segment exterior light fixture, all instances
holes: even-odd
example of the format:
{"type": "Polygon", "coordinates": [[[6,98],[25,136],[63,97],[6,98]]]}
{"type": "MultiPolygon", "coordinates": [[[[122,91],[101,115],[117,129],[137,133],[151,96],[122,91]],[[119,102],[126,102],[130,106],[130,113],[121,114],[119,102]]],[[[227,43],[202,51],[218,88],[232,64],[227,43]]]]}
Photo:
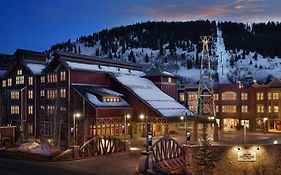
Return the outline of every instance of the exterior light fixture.
{"type": "Polygon", "coordinates": [[[184,120],[184,117],[182,116],[179,118],[182,120],[184,120]]]}
{"type": "Polygon", "coordinates": [[[274,140],[273,144],[278,144],[278,141],[276,140],[274,140]]]}
{"type": "Polygon", "coordinates": [[[142,114],[139,116],[142,121],[144,118],[144,114],[142,114]]]}
{"type": "Polygon", "coordinates": [[[131,117],[130,113],[129,115],[128,113],[126,116],[127,119],[130,119],[131,117]]]}
{"type": "Polygon", "coordinates": [[[240,147],[236,148],[240,151],[240,147]]]}

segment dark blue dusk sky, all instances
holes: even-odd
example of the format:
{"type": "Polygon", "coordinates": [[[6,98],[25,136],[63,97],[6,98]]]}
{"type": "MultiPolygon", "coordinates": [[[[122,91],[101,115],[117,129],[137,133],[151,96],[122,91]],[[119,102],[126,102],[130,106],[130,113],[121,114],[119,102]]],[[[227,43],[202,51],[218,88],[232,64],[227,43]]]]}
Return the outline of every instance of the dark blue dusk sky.
{"type": "Polygon", "coordinates": [[[12,54],[18,48],[29,49],[39,51],[43,51],[49,48],[53,44],[65,41],[69,39],[74,40],[82,35],[89,35],[102,29],[152,20],[153,21],[183,21],[200,19],[223,20],[227,20],[245,22],[281,21],[281,0],[6,0],[0,2],[0,53],[5,53],[12,54]]]}

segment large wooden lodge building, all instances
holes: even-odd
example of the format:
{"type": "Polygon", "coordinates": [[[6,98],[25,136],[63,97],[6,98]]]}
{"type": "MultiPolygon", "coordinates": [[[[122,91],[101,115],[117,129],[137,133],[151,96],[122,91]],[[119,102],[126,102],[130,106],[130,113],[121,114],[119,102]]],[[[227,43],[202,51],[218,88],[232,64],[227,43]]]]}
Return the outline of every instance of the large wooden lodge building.
{"type": "Polygon", "coordinates": [[[172,119],[177,119],[184,113],[193,114],[173,98],[177,98],[177,83],[175,77],[171,74],[155,74],[156,71],[145,74],[141,65],[123,62],[107,59],[101,59],[89,56],[57,52],[53,53],[51,57],[38,52],[23,50],[17,50],[12,57],[13,63],[7,68],[3,69],[1,88],[1,125],[9,125],[16,126],[17,137],[23,139],[38,139],[52,143],[66,146],[74,144],[75,140],[79,144],[96,135],[108,135],[137,137],[145,134],[146,121],[152,123],[154,135],[163,135],[168,129],[168,122],[172,119]],[[73,141],[73,132],[76,132],[77,138],[73,141]]]}
{"type": "MultiPolygon", "coordinates": [[[[198,84],[178,85],[176,78],[173,74],[156,70],[144,72],[142,65],[82,55],[59,52],[55,52],[50,56],[37,52],[18,49],[11,57],[5,56],[5,65],[0,65],[1,87],[1,126],[11,125],[16,127],[17,138],[28,139],[36,139],[66,146],[74,144],[73,133],[77,133],[77,144],[82,143],[95,135],[109,135],[127,137],[137,137],[145,135],[146,123],[152,123],[153,135],[162,135],[167,132],[174,133],[180,132],[187,128],[193,132],[197,118],[192,117],[197,111],[197,98],[198,84]],[[183,114],[192,119],[185,122],[180,119],[183,114]]],[[[217,122],[220,130],[229,131],[234,131],[246,125],[253,131],[260,130],[270,132],[281,132],[281,80],[273,79],[269,84],[254,83],[249,87],[239,84],[220,84],[215,90],[214,97],[217,122]]]]}

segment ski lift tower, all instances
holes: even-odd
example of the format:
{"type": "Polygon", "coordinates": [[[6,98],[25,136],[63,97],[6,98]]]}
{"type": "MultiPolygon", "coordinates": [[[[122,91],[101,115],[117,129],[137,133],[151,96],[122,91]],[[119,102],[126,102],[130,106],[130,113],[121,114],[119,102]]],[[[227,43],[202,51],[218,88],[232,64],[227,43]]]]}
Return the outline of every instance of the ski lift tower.
{"type": "Polygon", "coordinates": [[[198,110],[199,120],[203,122],[203,127],[207,127],[209,123],[210,124],[214,126],[214,133],[213,140],[216,141],[218,140],[218,127],[216,121],[216,115],[214,99],[214,94],[213,90],[214,84],[214,80],[212,79],[211,70],[211,61],[209,53],[209,44],[213,42],[213,37],[209,36],[200,36],[201,41],[203,48],[202,46],[201,64],[200,71],[200,75],[198,91],[198,110]]]}

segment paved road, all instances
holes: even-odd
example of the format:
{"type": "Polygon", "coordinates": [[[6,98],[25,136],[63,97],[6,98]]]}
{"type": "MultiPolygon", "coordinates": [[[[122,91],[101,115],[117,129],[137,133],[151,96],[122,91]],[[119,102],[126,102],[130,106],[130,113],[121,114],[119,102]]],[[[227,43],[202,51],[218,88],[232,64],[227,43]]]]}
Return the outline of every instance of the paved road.
{"type": "MultiPolygon", "coordinates": [[[[131,140],[132,151],[124,153],[118,153],[104,156],[78,160],[73,161],[57,162],[34,162],[30,161],[16,160],[0,158],[0,175],[65,175],[66,174],[73,175],[133,175],[141,155],[141,151],[144,150],[144,146],[145,138],[138,139],[131,140]]],[[[275,134],[267,134],[255,132],[247,132],[247,143],[273,143],[273,140],[278,140],[278,143],[281,143],[281,135],[275,134]]],[[[243,143],[243,131],[238,131],[236,132],[230,132],[220,133],[220,137],[221,141],[213,144],[236,144],[243,143]]],[[[184,136],[178,136],[174,138],[179,141],[180,144],[184,143],[184,136]]]]}

